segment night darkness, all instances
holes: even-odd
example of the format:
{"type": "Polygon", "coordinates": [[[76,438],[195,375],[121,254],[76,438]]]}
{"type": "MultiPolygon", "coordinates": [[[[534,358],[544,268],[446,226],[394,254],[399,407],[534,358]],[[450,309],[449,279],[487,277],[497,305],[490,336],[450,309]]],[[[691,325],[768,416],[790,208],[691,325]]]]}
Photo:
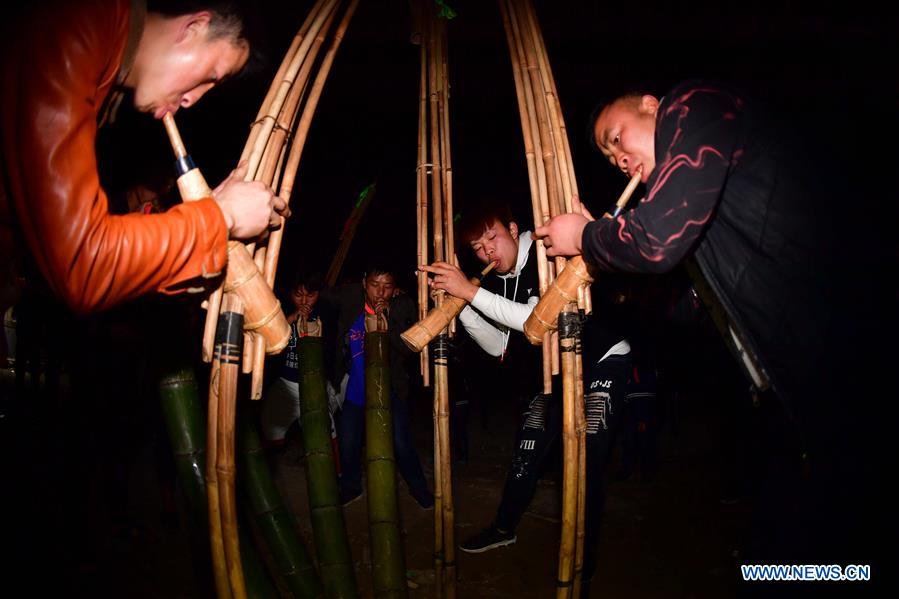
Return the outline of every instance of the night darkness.
{"type": "MultiPolygon", "coordinates": [[[[585,127],[592,108],[602,96],[624,89],[643,89],[660,96],[675,83],[686,78],[716,78],[769,102],[784,115],[784,126],[797,126],[818,145],[830,147],[850,172],[861,173],[888,163],[889,131],[895,131],[896,77],[885,76],[881,63],[896,54],[895,38],[887,39],[888,20],[867,12],[816,16],[797,3],[775,3],[770,8],[656,4],[618,6],[609,2],[536,2],[566,121],[582,198],[595,211],[613,202],[626,182],[587,146],[585,127]]],[[[377,181],[377,193],[357,233],[343,275],[356,278],[364,255],[376,249],[410,278],[415,264],[415,179],[419,49],[410,42],[410,13],[407,1],[362,2],[335,61],[312,126],[300,166],[282,253],[280,276],[298,267],[327,270],[342,226],[361,189],[377,181]]],[[[452,4],[459,14],[449,26],[450,120],[456,210],[490,196],[509,201],[528,229],[532,226],[522,139],[508,52],[498,8],[491,2],[461,0],[452,4]]],[[[186,146],[211,183],[217,183],[233,168],[265,92],[288,44],[312,3],[262,2],[270,45],[266,70],[209,94],[195,107],[177,114],[186,146]]],[[[108,159],[120,176],[137,162],[145,169],[167,169],[170,153],[161,124],[123,110],[119,123],[104,134],[116,151],[108,159]]]]}
{"type": "MultiPolygon", "coordinates": [[[[864,367],[846,372],[838,398],[866,427],[874,470],[887,460],[886,444],[896,392],[888,373],[895,370],[897,235],[891,230],[898,217],[893,183],[897,162],[897,20],[845,2],[840,12],[821,16],[799,2],[746,3],[640,2],[629,3],[534,0],[567,126],[581,198],[595,215],[609,207],[625,187],[626,179],[587,144],[587,120],[598,100],[620,91],[641,90],[660,96],[681,80],[697,78],[719,80],[769,104],[784,129],[798,129],[821,160],[820,177],[852,184],[853,193],[841,201],[846,223],[835,243],[846,248],[857,279],[872,282],[862,289],[833,286],[858,301],[856,314],[842,315],[878,332],[858,346],[838,348],[842,352],[873,357],[864,367]]],[[[357,232],[341,277],[358,281],[365,263],[374,255],[396,269],[401,287],[414,291],[416,162],[419,97],[419,47],[411,43],[410,0],[362,0],[335,60],[310,130],[297,177],[281,253],[278,280],[283,284],[299,270],[327,272],[343,226],[362,189],[375,182],[378,190],[357,232]]],[[[57,489],[55,467],[63,480],[74,481],[93,459],[114,461],[121,446],[125,467],[147,426],[142,403],[121,407],[134,380],[115,383],[134,368],[130,355],[151,355],[157,341],[169,343],[176,325],[161,334],[136,301],[78,340],[53,332],[51,342],[75,364],[86,362],[113,378],[96,385],[112,391],[98,398],[86,383],[85,409],[75,401],[58,414],[55,403],[21,421],[6,417],[6,429],[28,423],[3,440],[3,454],[12,462],[8,495],[39,515],[18,518],[43,532],[58,521],[43,514],[62,500],[88,503],[79,486],[57,489]],[[147,332],[91,354],[106,336],[117,339],[116,317],[124,332],[147,332]],[[18,480],[33,482],[42,499],[32,505],[30,491],[18,480]]],[[[445,0],[459,15],[449,23],[450,126],[455,210],[459,212],[488,198],[508,201],[523,230],[533,228],[523,143],[508,49],[497,3],[487,0],[445,0]]],[[[261,71],[228,83],[175,116],[186,147],[213,187],[234,168],[278,64],[314,1],[258,0],[268,39],[268,61],[261,71]]],[[[172,174],[172,152],[162,124],[133,110],[126,99],[116,121],[98,133],[100,175],[113,200],[127,187],[172,174]]],[[[707,331],[696,335],[696,307],[689,316],[672,309],[663,325],[673,367],[685,385],[739,381],[739,392],[748,397],[737,367],[706,317],[707,331]]],[[[645,543],[671,562],[667,571],[644,556],[649,581],[675,570],[679,559],[693,550],[689,530],[675,541],[683,546],[672,550],[654,537],[645,543]]],[[[96,534],[89,523],[72,520],[73,541],[60,542],[59,562],[79,562],[68,544],[96,534]]],[[[703,418],[712,422],[729,398],[716,390],[703,397],[703,418]]],[[[697,489],[691,488],[678,497],[661,497],[686,518],[697,489]]],[[[719,522],[705,514],[686,523],[717,539],[719,522]]],[[[656,596],[687,596],[690,580],[677,571],[678,579],[656,596]]],[[[37,581],[48,564],[21,549],[37,581]]],[[[704,465],[691,462],[684,455],[682,482],[704,465]]],[[[28,529],[22,538],[43,552],[42,537],[28,529]]],[[[430,426],[430,399],[424,399],[418,421],[430,426]]],[[[886,510],[877,503],[868,518],[879,527],[886,510]]],[[[506,418],[501,404],[493,403],[492,425],[506,418]]],[[[490,370],[461,361],[474,379],[490,370]]],[[[72,576],[98,580],[99,568],[72,576]]],[[[644,325],[648,330],[661,320],[659,309],[644,325]]],[[[118,576],[152,586],[124,569],[118,576]]],[[[165,583],[167,571],[160,568],[152,574],[165,583]]],[[[152,567],[135,558],[130,565],[152,567]]],[[[76,372],[90,382],[89,370],[76,372]]]]}

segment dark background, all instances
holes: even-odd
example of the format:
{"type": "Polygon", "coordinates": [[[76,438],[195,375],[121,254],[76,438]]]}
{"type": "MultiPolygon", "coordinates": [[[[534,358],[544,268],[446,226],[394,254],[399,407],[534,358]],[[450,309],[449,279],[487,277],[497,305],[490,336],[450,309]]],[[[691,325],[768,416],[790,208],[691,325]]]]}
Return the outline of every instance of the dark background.
{"type": "MultiPolygon", "coordinates": [[[[661,97],[676,82],[689,78],[713,78],[729,83],[771,104],[786,127],[799,127],[814,150],[836,155],[845,172],[822,168],[821,176],[865,175],[858,196],[845,199],[848,213],[862,208],[892,218],[895,202],[882,202],[882,184],[895,163],[893,135],[896,130],[895,19],[847,5],[839,13],[816,14],[800,3],[784,2],[770,6],[679,3],[535,2],[566,121],[582,199],[596,212],[615,201],[626,181],[587,146],[585,131],[589,114],[599,98],[619,90],[641,89],[661,97]]],[[[361,189],[377,181],[377,193],[356,235],[343,275],[356,278],[366,256],[383,251],[410,283],[415,264],[415,200],[419,48],[410,42],[411,19],[408,1],[361,2],[331,71],[308,137],[291,202],[293,216],[287,223],[279,278],[299,267],[326,270],[334,253],[340,231],[361,189]]],[[[449,3],[459,14],[449,24],[450,121],[456,211],[490,196],[508,201],[527,229],[532,227],[526,167],[510,62],[498,6],[493,2],[459,0],[449,3]]],[[[285,50],[312,3],[261,1],[260,8],[268,33],[268,66],[257,74],[211,92],[196,107],[177,113],[178,123],[190,153],[214,186],[235,166],[255,116],[285,50]]],[[[100,136],[105,168],[123,180],[170,168],[171,154],[161,124],[123,109],[117,124],[100,136]]]]}

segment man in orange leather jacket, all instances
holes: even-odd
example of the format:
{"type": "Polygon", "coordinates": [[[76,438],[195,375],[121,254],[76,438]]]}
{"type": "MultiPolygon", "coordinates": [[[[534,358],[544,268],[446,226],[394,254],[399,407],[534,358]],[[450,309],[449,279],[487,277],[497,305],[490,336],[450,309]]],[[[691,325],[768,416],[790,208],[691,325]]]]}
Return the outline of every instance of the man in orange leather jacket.
{"type": "Polygon", "coordinates": [[[23,238],[50,287],[76,312],[93,312],[150,292],[173,293],[223,271],[228,238],[252,238],[279,222],[278,212],[286,213],[286,204],[261,182],[244,182],[242,169],[235,171],[213,192],[212,197],[177,206],[162,215],[109,215],[106,192],[100,186],[95,148],[98,125],[121,90],[132,89],[136,109],[159,118],[192,105],[213,86],[243,69],[251,49],[240,15],[220,6],[183,15],[157,12],[137,0],[89,0],[76,2],[44,3],[14,25],[2,56],[0,112],[3,183],[0,200],[0,280],[12,273],[11,259],[23,238]]]}

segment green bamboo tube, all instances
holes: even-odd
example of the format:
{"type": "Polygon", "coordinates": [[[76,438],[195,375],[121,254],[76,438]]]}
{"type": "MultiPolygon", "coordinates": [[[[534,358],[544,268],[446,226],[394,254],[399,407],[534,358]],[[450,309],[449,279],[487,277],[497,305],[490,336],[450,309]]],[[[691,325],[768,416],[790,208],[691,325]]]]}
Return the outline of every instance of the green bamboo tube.
{"type": "Polygon", "coordinates": [[[404,551],[400,533],[396,488],[396,467],[394,455],[393,430],[391,410],[389,367],[389,338],[387,333],[369,325],[377,319],[366,318],[365,355],[366,401],[365,407],[367,479],[367,495],[370,530],[370,542],[372,557],[372,575],[374,596],[378,598],[407,597],[404,551]]]}
{"type": "Polygon", "coordinates": [[[253,516],[283,579],[292,594],[298,598],[317,598],[322,596],[322,588],[311,559],[296,530],[293,522],[272,479],[258,433],[250,415],[249,406],[243,405],[237,415],[240,484],[251,507],[253,516]]]}
{"type": "Polygon", "coordinates": [[[302,433],[306,456],[307,484],[313,531],[322,581],[327,597],[352,598],[358,596],[351,553],[342,509],[340,505],[334,456],[331,442],[330,427],[323,361],[323,343],[321,337],[306,336],[298,340],[298,361],[302,433]]]}
{"type": "Polygon", "coordinates": [[[163,416],[175,465],[177,478],[181,485],[191,514],[200,522],[205,522],[207,517],[206,482],[203,474],[205,466],[205,431],[202,427],[204,417],[200,404],[198,387],[193,369],[182,366],[160,377],[158,385],[163,416]]]}
{"type": "Polygon", "coordinates": [[[575,349],[579,316],[577,312],[576,304],[570,302],[559,316],[559,326],[563,383],[562,381],[563,421],[562,431],[564,464],[563,470],[562,531],[560,544],[556,599],[570,598],[572,594],[577,512],[577,491],[578,449],[575,429],[576,369],[575,349]]]}
{"type": "MultiPolygon", "coordinates": [[[[162,409],[170,445],[175,461],[177,478],[186,498],[192,521],[205,527],[208,522],[208,507],[206,499],[205,461],[206,430],[202,427],[204,417],[200,403],[199,392],[194,371],[188,367],[176,367],[160,377],[158,384],[162,409]]],[[[246,576],[247,595],[252,598],[277,598],[277,591],[261,566],[260,560],[251,543],[241,542],[241,558],[246,576]]]]}

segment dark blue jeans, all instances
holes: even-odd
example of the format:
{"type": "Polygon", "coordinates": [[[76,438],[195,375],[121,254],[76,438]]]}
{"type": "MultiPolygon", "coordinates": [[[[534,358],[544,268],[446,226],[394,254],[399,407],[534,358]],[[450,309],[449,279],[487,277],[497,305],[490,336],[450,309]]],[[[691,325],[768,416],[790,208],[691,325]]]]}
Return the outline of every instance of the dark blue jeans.
{"type": "MultiPolygon", "coordinates": [[[[341,409],[338,434],[341,470],[340,485],[344,493],[357,492],[362,490],[361,480],[362,476],[362,446],[365,435],[365,406],[358,406],[347,401],[341,409]]],[[[412,437],[408,406],[406,400],[399,400],[395,394],[391,394],[391,409],[393,429],[395,459],[400,473],[408,485],[410,492],[422,494],[428,494],[428,485],[412,437]]]]}

